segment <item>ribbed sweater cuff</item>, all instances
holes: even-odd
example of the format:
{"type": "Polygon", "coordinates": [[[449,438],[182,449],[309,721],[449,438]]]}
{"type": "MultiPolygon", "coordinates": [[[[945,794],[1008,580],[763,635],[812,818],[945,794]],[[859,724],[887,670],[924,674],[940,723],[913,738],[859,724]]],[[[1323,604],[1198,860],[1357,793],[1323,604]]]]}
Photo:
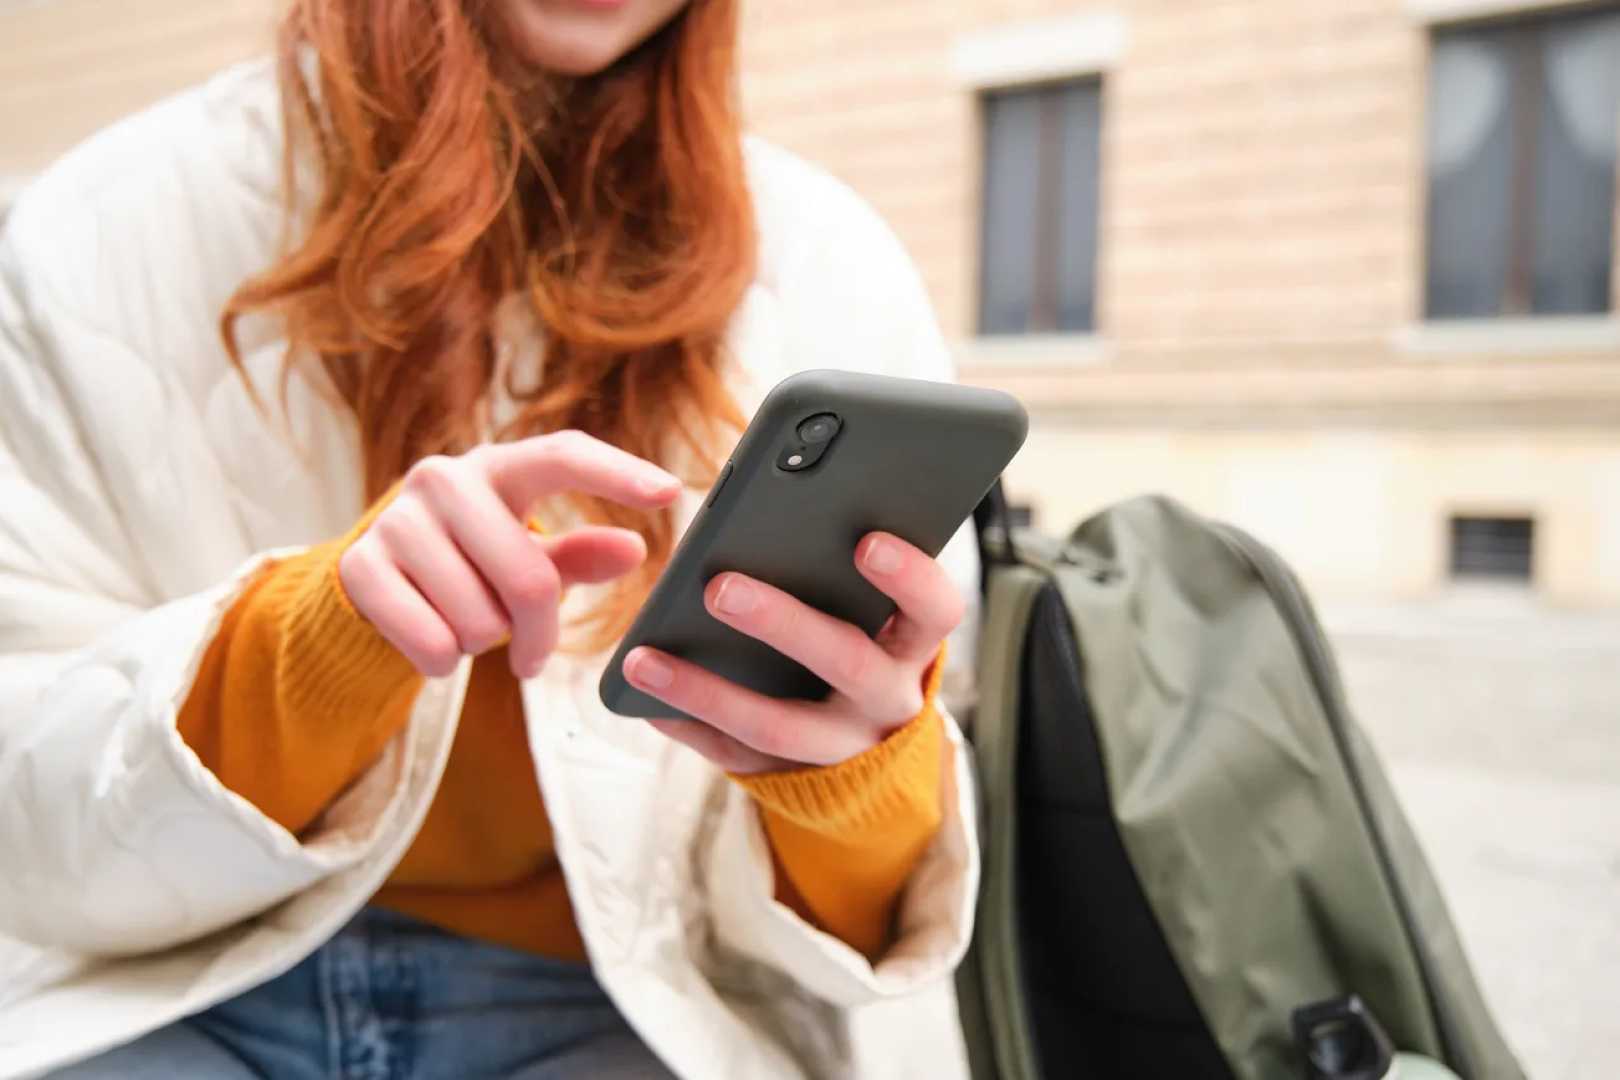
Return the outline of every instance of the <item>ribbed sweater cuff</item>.
{"type": "Polygon", "coordinates": [[[353,606],[339,578],[340,557],[367,529],[399,492],[398,482],[377,499],[344,537],[313,547],[276,567],[263,589],[271,609],[285,612],[286,647],[280,651],[276,683],[291,714],[374,719],[397,694],[421,678],[409,661],[353,606]]]}
{"type": "Polygon", "coordinates": [[[852,758],[832,766],[750,775],[732,774],[732,779],[752,795],[761,807],[801,827],[827,835],[847,834],[902,818],[937,812],[944,724],[936,704],[944,658],[943,644],[924,676],[925,705],[916,716],[877,745],[852,758]]]}
{"type": "Polygon", "coordinates": [[[265,583],[262,600],[285,614],[286,647],[280,652],[276,679],[289,714],[374,719],[402,688],[420,677],[412,665],[348,600],[338,576],[338,562],[348,543],[347,538],[314,547],[277,567],[271,579],[265,583]]]}

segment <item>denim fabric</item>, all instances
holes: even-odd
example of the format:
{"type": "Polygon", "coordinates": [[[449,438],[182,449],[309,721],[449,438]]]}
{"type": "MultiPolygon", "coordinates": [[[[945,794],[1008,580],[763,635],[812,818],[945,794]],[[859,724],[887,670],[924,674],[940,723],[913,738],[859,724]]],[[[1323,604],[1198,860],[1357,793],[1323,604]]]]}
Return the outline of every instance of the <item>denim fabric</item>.
{"type": "Polygon", "coordinates": [[[666,1079],[671,1076],[625,1022],[586,966],[459,937],[397,913],[368,907],[311,956],[282,976],[216,1006],[53,1076],[70,1080],[169,1080],[176,1077],[228,1080],[268,1077],[278,1080],[424,1080],[498,1077],[525,1080],[570,1080],[577,1077],[666,1079]]]}

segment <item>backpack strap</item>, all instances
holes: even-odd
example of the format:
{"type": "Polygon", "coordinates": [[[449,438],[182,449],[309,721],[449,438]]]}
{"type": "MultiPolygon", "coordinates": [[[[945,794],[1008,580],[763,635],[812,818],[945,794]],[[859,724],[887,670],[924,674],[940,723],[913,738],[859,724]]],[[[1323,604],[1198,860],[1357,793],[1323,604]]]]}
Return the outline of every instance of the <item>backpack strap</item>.
{"type": "Polygon", "coordinates": [[[975,1034],[973,1021],[967,1022],[969,1042],[982,1044],[972,1049],[975,1077],[992,1076],[1007,1080],[1040,1080],[1039,1059],[1028,1014],[1019,929],[1016,865],[1019,718],[1024,645],[1036,599],[1051,580],[1037,569],[999,561],[986,564],[988,584],[978,652],[978,702],[972,728],[981,804],[982,879],[973,950],[961,980],[967,1013],[977,1007],[984,1032],[975,1034]],[[987,1040],[993,1048],[993,1063],[981,1042],[987,1040]]]}
{"type": "Polygon", "coordinates": [[[1009,547],[1011,535],[1011,517],[1002,481],[998,477],[974,509],[975,536],[980,560],[980,596],[988,595],[991,568],[994,564],[1012,561],[1012,554],[1009,547]],[[986,542],[986,533],[993,529],[998,531],[994,545],[986,542]]]}

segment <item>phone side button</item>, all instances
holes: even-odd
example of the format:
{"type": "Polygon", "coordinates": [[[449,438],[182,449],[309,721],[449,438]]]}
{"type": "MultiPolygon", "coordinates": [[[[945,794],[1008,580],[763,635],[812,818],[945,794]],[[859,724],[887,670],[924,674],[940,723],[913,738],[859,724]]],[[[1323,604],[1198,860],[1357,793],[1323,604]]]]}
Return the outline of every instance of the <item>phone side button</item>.
{"type": "Polygon", "coordinates": [[[732,462],[728,460],[723,467],[712,489],[709,497],[704,505],[709,506],[713,505],[731,474],[733,466],[732,462]]]}

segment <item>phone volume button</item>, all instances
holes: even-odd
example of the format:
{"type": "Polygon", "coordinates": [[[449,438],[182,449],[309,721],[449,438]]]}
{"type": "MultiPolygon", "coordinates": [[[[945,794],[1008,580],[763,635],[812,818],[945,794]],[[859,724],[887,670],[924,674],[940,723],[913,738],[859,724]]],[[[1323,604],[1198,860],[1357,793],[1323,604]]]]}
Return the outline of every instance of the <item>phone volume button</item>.
{"type": "Polygon", "coordinates": [[[704,506],[712,506],[732,473],[733,463],[728,460],[723,467],[704,506]]]}

